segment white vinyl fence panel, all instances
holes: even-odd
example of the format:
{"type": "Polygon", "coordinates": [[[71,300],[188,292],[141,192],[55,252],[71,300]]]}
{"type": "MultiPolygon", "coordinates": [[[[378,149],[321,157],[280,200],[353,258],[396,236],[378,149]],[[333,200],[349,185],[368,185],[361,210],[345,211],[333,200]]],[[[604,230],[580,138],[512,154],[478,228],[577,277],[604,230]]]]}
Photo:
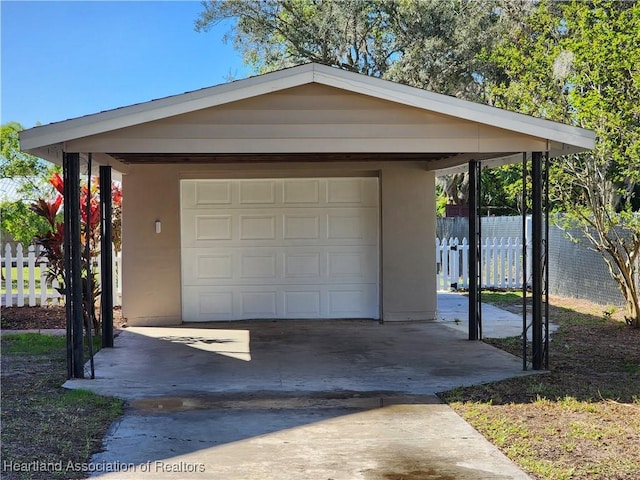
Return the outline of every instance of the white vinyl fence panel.
{"type": "MultiPolygon", "coordinates": [[[[29,246],[26,252],[20,243],[14,248],[8,243],[4,248],[0,249],[0,270],[1,274],[0,291],[0,303],[4,306],[29,306],[44,305],[48,303],[59,304],[64,301],[64,297],[58,293],[57,288],[59,284],[57,280],[49,282],[47,278],[48,259],[40,256],[41,247],[33,245],[29,246]]],[[[114,279],[113,294],[114,305],[121,305],[122,267],[121,254],[113,255],[113,275],[114,279]]],[[[93,263],[100,265],[99,256],[93,263]]]]}
{"type": "MultiPolygon", "coordinates": [[[[523,252],[522,242],[517,238],[489,238],[482,240],[480,248],[481,259],[480,266],[480,276],[482,288],[511,289],[523,287],[523,270],[522,266],[523,252]]],[[[469,285],[469,243],[467,239],[449,238],[436,239],[437,290],[448,290],[467,289],[469,285]]]]}

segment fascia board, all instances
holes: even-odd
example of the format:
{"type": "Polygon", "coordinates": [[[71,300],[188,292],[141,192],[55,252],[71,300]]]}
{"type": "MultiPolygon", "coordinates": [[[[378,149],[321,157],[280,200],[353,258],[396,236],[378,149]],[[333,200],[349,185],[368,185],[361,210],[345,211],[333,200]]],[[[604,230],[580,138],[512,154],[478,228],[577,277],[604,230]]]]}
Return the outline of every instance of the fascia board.
{"type": "Polygon", "coordinates": [[[595,134],[590,130],[525,115],[416,88],[380,79],[321,65],[314,65],[314,82],[382,99],[496,127],[528,135],[578,147],[580,151],[593,149],[595,143],[595,134]]]}
{"type": "Polygon", "coordinates": [[[42,126],[20,132],[21,149],[28,152],[40,147],[127,127],[241,100],[298,86],[312,82],[313,65],[308,64],[267,74],[160,99],[42,126]]]}
{"type": "Polygon", "coordinates": [[[595,136],[591,131],[467,101],[372,77],[318,64],[308,64],[186,93],[30,129],[20,133],[21,150],[32,152],[41,147],[165,118],[278,91],[314,82],[340,89],[476,122],[552,141],[570,146],[564,150],[579,151],[593,149],[595,136]]]}

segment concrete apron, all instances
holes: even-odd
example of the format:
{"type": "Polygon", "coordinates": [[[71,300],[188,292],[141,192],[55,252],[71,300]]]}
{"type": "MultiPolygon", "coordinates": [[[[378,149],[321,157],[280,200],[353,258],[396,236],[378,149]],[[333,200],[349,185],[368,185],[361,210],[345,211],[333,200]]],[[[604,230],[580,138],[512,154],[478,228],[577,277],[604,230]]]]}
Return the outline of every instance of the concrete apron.
{"type": "Polygon", "coordinates": [[[262,321],[188,325],[172,328],[128,328],[117,337],[115,349],[103,349],[96,355],[96,380],[71,380],[64,385],[122,398],[129,402],[125,416],[113,426],[105,439],[105,451],[94,456],[89,469],[103,478],[313,479],[524,479],[528,477],[448,407],[438,403],[435,393],[459,386],[487,382],[524,374],[520,359],[480,342],[469,342],[463,333],[437,323],[380,324],[374,321],[262,321]]]}

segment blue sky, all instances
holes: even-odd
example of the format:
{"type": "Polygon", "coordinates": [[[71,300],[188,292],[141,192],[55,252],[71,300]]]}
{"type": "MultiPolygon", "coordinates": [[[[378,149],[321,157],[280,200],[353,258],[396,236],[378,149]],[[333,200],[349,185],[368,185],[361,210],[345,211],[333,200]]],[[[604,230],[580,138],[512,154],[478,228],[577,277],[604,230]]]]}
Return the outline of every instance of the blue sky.
{"type": "Polygon", "coordinates": [[[1,26],[1,122],[18,121],[27,129],[39,122],[45,124],[180,93],[226,82],[229,75],[237,79],[249,76],[252,72],[243,65],[241,55],[222,42],[222,37],[230,28],[230,24],[220,25],[206,33],[195,33],[193,24],[202,8],[199,1],[46,1],[38,2],[0,0],[1,26]]]}

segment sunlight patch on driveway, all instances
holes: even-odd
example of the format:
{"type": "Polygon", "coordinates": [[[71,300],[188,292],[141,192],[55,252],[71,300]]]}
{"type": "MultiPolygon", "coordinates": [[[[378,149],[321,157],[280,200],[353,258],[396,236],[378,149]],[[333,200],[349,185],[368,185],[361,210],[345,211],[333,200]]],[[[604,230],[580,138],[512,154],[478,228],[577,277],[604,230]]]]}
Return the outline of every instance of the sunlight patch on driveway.
{"type": "Polygon", "coordinates": [[[127,331],[152,338],[182,344],[194,348],[215,353],[244,361],[251,361],[250,340],[250,334],[249,330],[241,329],[211,329],[144,327],[128,327],[127,331]]]}

